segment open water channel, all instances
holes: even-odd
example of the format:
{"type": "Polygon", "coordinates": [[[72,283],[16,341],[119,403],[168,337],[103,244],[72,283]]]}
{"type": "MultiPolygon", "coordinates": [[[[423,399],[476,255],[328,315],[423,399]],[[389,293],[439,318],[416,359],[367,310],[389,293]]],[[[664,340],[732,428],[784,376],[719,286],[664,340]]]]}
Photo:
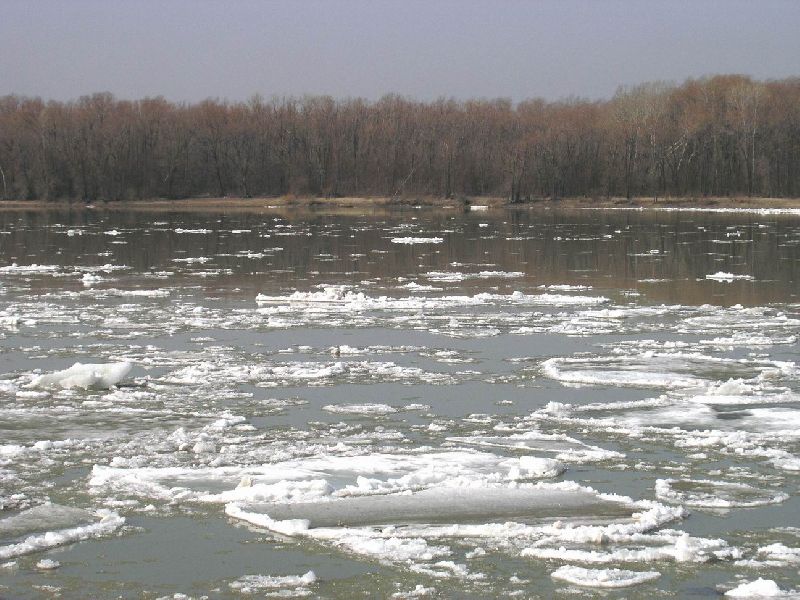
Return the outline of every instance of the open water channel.
{"type": "Polygon", "coordinates": [[[800,588],[800,374],[797,363],[800,328],[800,214],[773,212],[566,210],[377,211],[372,214],[264,211],[260,212],[0,211],[0,598],[487,597],[715,598],[755,589],[790,594],[800,588]]]}

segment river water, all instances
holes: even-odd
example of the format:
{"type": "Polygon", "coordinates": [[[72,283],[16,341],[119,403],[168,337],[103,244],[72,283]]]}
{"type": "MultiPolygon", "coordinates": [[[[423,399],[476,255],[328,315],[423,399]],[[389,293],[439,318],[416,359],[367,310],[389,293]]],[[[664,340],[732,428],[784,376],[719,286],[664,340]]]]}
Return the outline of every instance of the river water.
{"type": "Polygon", "coordinates": [[[753,212],[567,210],[446,212],[408,209],[364,214],[265,211],[261,212],[0,211],[0,598],[467,597],[717,598],[731,589],[800,589],[800,385],[797,338],[800,331],[800,215],[753,212]]]}

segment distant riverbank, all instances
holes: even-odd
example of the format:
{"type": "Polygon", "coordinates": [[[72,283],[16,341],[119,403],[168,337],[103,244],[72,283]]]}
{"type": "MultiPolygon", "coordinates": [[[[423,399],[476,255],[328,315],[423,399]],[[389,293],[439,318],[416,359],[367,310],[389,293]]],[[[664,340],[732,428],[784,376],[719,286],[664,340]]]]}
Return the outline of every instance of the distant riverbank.
{"type": "Polygon", "coordinates": [[[13,200],[0,202],[0,210],[115,210],[200,212],[209,211],[316,210],[342,210],[356,212],[398,208],[430,208],[450,210],[525,209],[618,209],[622,208],[661,209],[666,208],[748,210],[768,209],[777,210],[787,209],[800,211],[800,198],[707,197],[703,198],[588,198],[534,199],[526,202],[512,203],[505,198],[491,197],[446,198],[432,197],[408,197],[402,198],[380,197],[307,197],[282,196],[250,198],[230,197],[172,199],[160,199],[89,203],[60,201],[54,202],[13,200]]]}

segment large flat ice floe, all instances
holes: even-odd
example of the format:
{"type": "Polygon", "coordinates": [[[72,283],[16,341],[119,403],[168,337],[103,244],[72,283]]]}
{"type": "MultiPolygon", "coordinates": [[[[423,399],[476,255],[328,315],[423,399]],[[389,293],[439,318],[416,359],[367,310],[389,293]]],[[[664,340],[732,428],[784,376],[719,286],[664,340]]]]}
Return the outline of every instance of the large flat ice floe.
{"type": "Polygon", "coordinates": [[[331,527],[354,527],[423,524],[479,524],[489,522],[547,523],[562,519],[575,523],[612,521],[631,519],[634,510],[629,504],[604,499],[587,490],[574,490],[544,487],[487,487],[483,488],[434,488],[408,493],[355,496],[320,502],[250,504],[246,506],[246,513],[266,515],[276,522],[303,521],[309,529],[331,527]]]}
{"type": "Polygon", "coordinates": [[[77,362],[70,368],[52,373],[35,376],[30,383],[30,387],[47,388],[88,388],[106,389],[118,384],[129,374],[133,367],[131,362],[123,362],[104,364],[84,364],[77,362]]]}
{"type": "Polygon", "coordinates": [[[624,546],[645,543],[653,546],[645,560],[663,560],[690,555],[704,558],[725,545],[670,533],[648,533],[684,516],[684,509],[600,492],[573,482],[549,482],[565,469],[558,460],[532,455],[509,458],[486,452],[456,450],[449,452],[420,452],[397,454],[330,455],[254,466],[131,468],[95,466],[89,484],[95,493],[129,495],[172,503],[224,504],[227,515],[281,535],[309,537],[347,552],[393,562],[434,561],[453,554],[452,545],[476,539],[521,556],[558,558],[560,545],[590,546],[580,551],[592,562],[598,560],[594,547],[600,542],[612,545],[603,561],[612,562],[633,551],[624,546]]]}

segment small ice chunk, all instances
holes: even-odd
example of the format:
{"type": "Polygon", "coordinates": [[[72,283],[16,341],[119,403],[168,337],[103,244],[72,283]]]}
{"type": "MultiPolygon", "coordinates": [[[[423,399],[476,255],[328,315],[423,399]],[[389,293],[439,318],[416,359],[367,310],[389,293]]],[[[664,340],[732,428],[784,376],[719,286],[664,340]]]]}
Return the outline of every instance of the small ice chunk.
{"type": "Polygon", "coordinates": [[[52,373],[37,376],[30,382],[30,387],[40,387],[44,388],[59,387],[67,389],[76,387],[87,389],[92,388],[107,389],[117,384],[128,375],[133,366],[129,361],[115,363],[103,364],[84,364],[77,362],[70,368],[52,373]]]}
{"type": "Polygon", "coordinates": [[[36,563],[36,568],[44,570],[53,570],[58,568],[61,566],[59,562],[51,559],[42,559],[36,563]]]}

